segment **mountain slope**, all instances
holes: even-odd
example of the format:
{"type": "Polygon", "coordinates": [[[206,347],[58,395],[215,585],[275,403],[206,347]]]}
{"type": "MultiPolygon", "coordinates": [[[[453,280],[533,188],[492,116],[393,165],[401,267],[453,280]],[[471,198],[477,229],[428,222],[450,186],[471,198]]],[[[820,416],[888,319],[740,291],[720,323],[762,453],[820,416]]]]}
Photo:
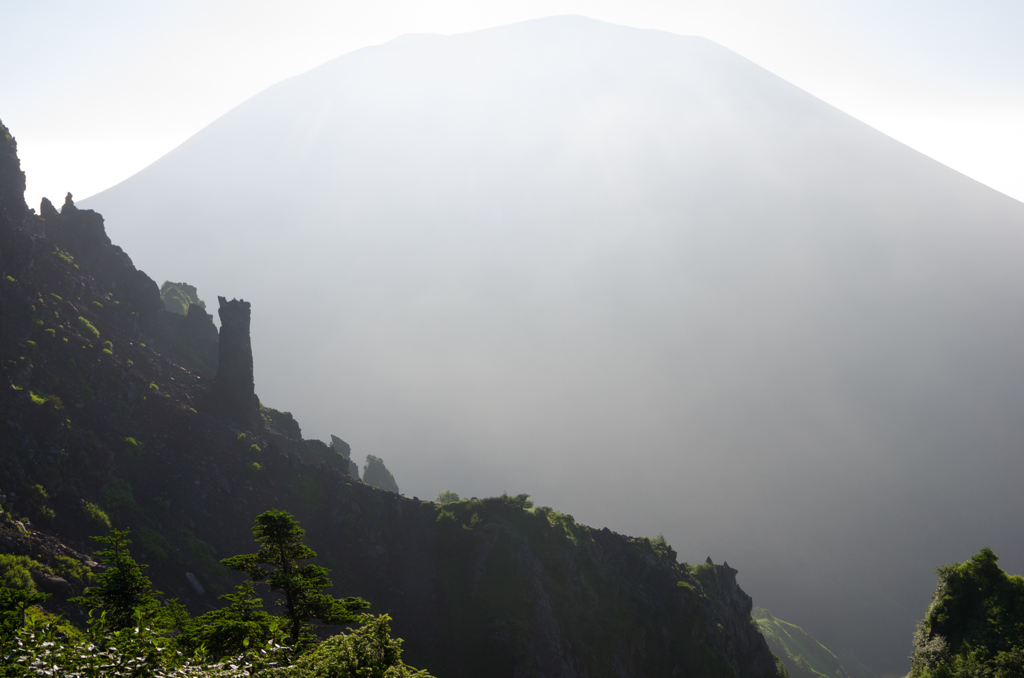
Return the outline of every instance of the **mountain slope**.
{"type": "Polygon", "coordinates": [[[916,153],[707,40],[558,17],[461,35],[418,36],[354,52],[255,96],[131,179],[87,202],[109,216],[112,230],[148,271],[253,300],[264,313],[253,318],[258,387],[279,396],[318,437],[343,427],[347,440],[405,470],[401,487],[412,494],[524,491],[594,523],[629,532],[661,531],[693,560],[717,554],[742,565],[759,600],[785,618],[799,618],[832,648],[849,645],[880,672],[903,673],[917,611],[930,592],[930,565],[989,542],[1010,562],[1024,558],[1013,517],[1024,509],[1017,487],[1024,393],[1024,268],[1024,207],[916,153]]]}
{"type": "MultiPolygon", "coordinates": [[[[476,499],[441,506],[369,487],[349,475],[349,459],[316,440],[305,440],[291,415],[261,406],[253,391],[248,302],[220,298],[216,374],[207,377],[179,348],[189,337],[180,315],[165,310],[155,283],[107,238],[102,217],[67,200],[59,212],[46,200],[40,216],[26,209],[14,140],[0,124],[0,488],[0,555],[13,554],[35,570],[37,584],[55,595],[50,604],[80,623],[85,615],[67,599],[81,592],[93,563],[88,537],[116,527],[130,527],[134,554],[146,565],[155,587],[179,599],[195,613],[218,605],[240,577],[218,561],[234,554],[252,552],[252,518],[270,508],[286,509],[300,520],[321,562],[333,569],[334,594],[366,597],[375,612],[392,612],[409,661],[446,676],[634,676],[657,675],[774,677],[777,671],[763,639],[750,622],[751,599],[736,584],[736,571],[724,564],[687,568],[666,544],[589,528],[547,508],[532,509],[525,496],[476,499]]],[[[193,304],[184,320],[208,318],[193,304]]],[[[204,339],[207,326],[196,320],[192,332],[204,339]]]]}
{"type": "Polygon", "coordinates": [[[752,617],[767,641],[770,649],[782,662],[791,678],[848,678],[849,674],[832,652],[799,626],[776,618],[765,608],[755,607],[752,613],[752,617]]]}

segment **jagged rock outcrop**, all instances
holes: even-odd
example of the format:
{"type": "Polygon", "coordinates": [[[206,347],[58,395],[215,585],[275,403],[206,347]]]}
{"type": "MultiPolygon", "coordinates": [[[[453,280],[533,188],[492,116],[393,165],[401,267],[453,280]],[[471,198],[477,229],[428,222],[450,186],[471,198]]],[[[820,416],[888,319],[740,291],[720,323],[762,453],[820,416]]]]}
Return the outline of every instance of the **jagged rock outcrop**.
{"type": "MultiPolygon", "coordinates": [[[[15,224],[19,225],[24,222],[27,210],[24,198],[24,194],[26,183],[25,175],[20,166],[20,161],[17,155],[17,142],[0,120],[0,239],[7,235],[15,224]]],[[[0,272],[2,272],[3,261],[2,240],[0,240],[0,272]]]]}
{"type": "Polygon", "coordinates": [[[399,493],[399,488],[393,475],[385,466],[382,459],[373,455],[367,455],[363,476],[363,482],[379,489],[385,490],[390,492],[399,493]]]}
{"type": "Polygon", "coordinates": [[[219,335],[217,373],[208,399],[213,409],[246,429],[255,430],[261,421],[260,416],[259,401],[254,390],[253,362],[250,333],[251,303],[237,299],[227,300],[223,297],[218,297],[221,326],[219,335]]]}
{"type": "Polygon", "coordinates": [[[264,426],[276,433],[291,440],[302,441],[301,427],[290,412],[283,412],[260,404],[260,412],[264,426]]]}
{"type": "Polygon", "coordinates": [[[347,461],[348,465],[348,472],[351,477],[356,480],[360,479],[358,466],[351,458],[351,446],[346,442],[333,434],[330,436],[331,440],[330,447],[347,461]]]}
{"type": "Polygon", "coordinates": [[[76,276],[67,290],[68,296],[81,298],[91,288],[109,289],[111,295],[128,304],[133,310],[133,317],[124,321],[125,330],[136,332],[154,333],[159,331],[159,318],[163,306],[156,283],[146,274],[135,267],[130,257],[118,246],[112,244],[106,233],[102,215],[92,210],[83,210],[76,207],[71,193],[67,193],[63,207],[59,214],[48,199],[42,198],[40,209],[42,232],[57,247],[72,254],[81,271],[81,264],[89,271],[88,275],[76,276]]]}
{"type": "MultiPolygon", "coordinates": [[[[11,241],[15,225],[23,223],[27,209],[24,199],[24,192],[26,184],[25,175],[20,166],[20,161],[17,155],[17,144],[7,128],[0,121],[0,279],[7,275],[7,259],[11,253],[11,241]]],[[[5,376],[5,363],[3,348],[3,336],[5,321],[3,301],[0,297],[0,384],[5,376]]]]}
{"type": "Polygon", "coordinates": [[[67,193],[58,219],[52,225],[49,218],[47,225],[48,231],[53,238],[80,251],[113,245],[105,231],[104,221],[101,215],[92,210],[80,210],[75,206],[71,192],[67,193]]]}
{"type": "MultiPolygon", "coordinates": [[[[720,565],[714,564],[709,557],[705,564],[711,568],[705,575],[699,577],[704,591],[715,606],[715,615],[722,631],[720,650],[723,654],[736,658],[738,665],[746,665],[762,661],[766,642],[751,619],[753,604],[752,598],[739,587],[736,578],[738,571],[727,564],[726,560],[720,565]]],[[[762,675],[772,675],[776,669],[772,666],[770,672],[762,675]]],[[[766,671],[770,670],[766,667],[762,667],[766,671]]]]}
{"type": "Polygon", "coordinates": [[[186,316],[165,309],[161,314],[161,328],[164,336],[173,349],[192,367],[205,377],[214,379],[218,364],[219,338],[217,329],[213,321],[213,316],[198,304],[190,304],[186,316]]]}

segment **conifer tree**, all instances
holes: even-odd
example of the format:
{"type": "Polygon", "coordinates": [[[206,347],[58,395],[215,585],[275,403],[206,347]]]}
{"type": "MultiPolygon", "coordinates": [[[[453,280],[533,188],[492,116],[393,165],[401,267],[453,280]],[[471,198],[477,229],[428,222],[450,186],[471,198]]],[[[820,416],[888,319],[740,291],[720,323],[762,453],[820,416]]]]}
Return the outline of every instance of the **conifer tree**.
{"type": "Polygon", "coordinates": [[[262,600],[256,596],[253,582],[246,581],[237,587],[234,594],[226,594],[220,597],[229,603],[225,608],[208,612],[193,620],[188,621],[178,639],[178,645],[193,652],[203,647],[207,655],[216,659],[241,654],[247,649],[263,647],[277,636],[281,619],[269,614],[263,608],[262,600]]]}
{"type": "Polygon", "coordinates": [[[308,621],[316,618],[326,624],[341,624],[358,620],[357,611],[369,609],[369,603],[359,598],[336,599],[322,591],[332,586],[327,568],[303,562],[316,557],[316,553],[301,542],[305,532],[294,517],[286,511],[271,510],[257,516],[253,529],[254,537],[261,547],[257,553],[234,556],[220,561],[235,570],[246,572],[256,583],[266,581],[272,591],[279,591],[284,599],[277,602],[285,607],[284,613],[292,646],[297,649],[311,637],[308,621]]]}
{"type": "Polygon", "coordinates": [[[82,596],[69,599],[90,611],[96,622],[113,631],[145,625],[154,621],[159,615],[161,606],[158,596],[163,593],[151,589],[151,581],[143,572],[148,566],[138,564],[130,555],[128,547],[132,540],[128,539],[129,529],[111,531],[107,536],[91,538],[108,546],[95,554],[106,567],[105,571],[96,576],[96,584],[86,589],[82,596]]]}

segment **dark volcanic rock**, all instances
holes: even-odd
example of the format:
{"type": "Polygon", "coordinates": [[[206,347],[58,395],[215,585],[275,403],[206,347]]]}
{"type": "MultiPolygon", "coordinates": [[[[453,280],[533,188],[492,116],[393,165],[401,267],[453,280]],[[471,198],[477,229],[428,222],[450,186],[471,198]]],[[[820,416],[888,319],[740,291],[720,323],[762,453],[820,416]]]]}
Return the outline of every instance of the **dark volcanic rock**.
{"type": "Polygon", "coordinates": [[[221,326],[219,337],[217,372],[210,396],[210,402],[213,408],[249,430],[254,430],[259,422],[259,402],[254,390],[253,361],[250,334],[251,307],[249,302],[233,299],[229,302],[223,297],[218,297],[221,326]]]}
{"type": "Polygon", "coordinates": [[[119,247],[112,244],[106,233],[103,217],[95,211],[78,209],[73,202],[72,195],[68,193],[61,211],[57,213],[51,202],[44,197],[41,204],[42,231],[53,245],[71,255],[79,268],[83,265],[89,272],[88,276],[77,276],[69,288],[74,295],[81,295],[85,288],[107,288],[111,294],[128,305],[117,309],[124,314],[131,314],[131,320],[125,319],[124,326],[134,331],[158,332],[159,315],[163,306],[156,283],[147,275],[135,267],[130,257],[119,247]]]}
{"type": "Polygon", "coordinates": [[[37,571],[31,573],[33,580],[41,591],[54,594],[62,595],[66,595],[70,593],[72,588],[68,581],[60,577],[46,573],[37,571]]]}
{"type": "MultiPolygon", "coordinates": [[[[0,278],[5,277],[7,268],[6,261],[10,248],[10,237],[16,224],[21,224],[24,220],[26,209],[24,200],[25,176],[20,167],[20,161],[17,155],[17,144],[5,126],[0,121],[0,278]]],[[[5,321],[3,302],[0,298],[0,378],[5,374],[5,361],[2,347],[5,321]]]]}
{"type": "Polygon", "coordinates": [[[348,472],[351,477],[356,480],[360,479],[358,466],[351,458],[351,447],[347,442],[332,434],[331,436],[331,448],[347,460],[348,464],[348,472]]]}
{"type": "MultiPolygon", "coordinates": [[[[0,237],[9,232],[13,225],[19,225],[23,223],[27,211],[27,207],[24,201],[25,175],[20,166],[20,161],[17,155],[17,144],[7,128],[0,121],[0,237]]],[[[4,259],[0,255],[0,262],[4,259]]]]}
{"type": "Polygon", "coordinates": [[[75,241],[76,249],[104,246],[110,246],[112,243],[105,230],[103,217],[99,214],[92,210],[80,210],[75,206],[72,194],[68,192],[60,214],[60,229],[57,234],[58,239],[71,240],[75,241]]]}
{"type": "Polygon", "coordinates": [[[364,468],[363,481],[368,484],[379,489],[385,490],[390,492],[399,493],[399,488],[393,475],[385,466],[382,459],[373,455],[368,455],[366,459],[366,464],[364,468]]]}
{"type": "Polygon", "coordinates": [[[175,351],[190,365],[205,377],[214,378],[218,363],[218,333],[211,314],[198,304],[191,304],[185,316],[165,309],[161,314],[161,327],[164,336],[175,351]]]}

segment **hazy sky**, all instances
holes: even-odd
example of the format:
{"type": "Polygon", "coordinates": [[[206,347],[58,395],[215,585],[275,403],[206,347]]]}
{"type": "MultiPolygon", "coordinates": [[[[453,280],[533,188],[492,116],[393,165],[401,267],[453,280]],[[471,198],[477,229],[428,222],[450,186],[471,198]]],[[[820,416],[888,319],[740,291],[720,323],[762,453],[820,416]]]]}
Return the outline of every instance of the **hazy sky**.
{"type": "Polygon", "coordinates": [[[710,38],[924,153],[1018,199],[1024,199],[1024,43],[1018,39],[1024,22],[1024,5],[1018,2],[983,0],[973,2],[846,0],[519,0],[515,2],[294,0],[288,3],[253,0],[159,0],[142,3],[131,0],[0,0],[5,24],[0,49],[0,117],[16,135],[29,183],[28,202],[35,207],[43,194],[58,202],[69,189],[79,200],[127,178],[236,105],[274,83],[350,51],[410,33],[455,33],[558,14],[579,14],[609,22],[710,38]]]}

